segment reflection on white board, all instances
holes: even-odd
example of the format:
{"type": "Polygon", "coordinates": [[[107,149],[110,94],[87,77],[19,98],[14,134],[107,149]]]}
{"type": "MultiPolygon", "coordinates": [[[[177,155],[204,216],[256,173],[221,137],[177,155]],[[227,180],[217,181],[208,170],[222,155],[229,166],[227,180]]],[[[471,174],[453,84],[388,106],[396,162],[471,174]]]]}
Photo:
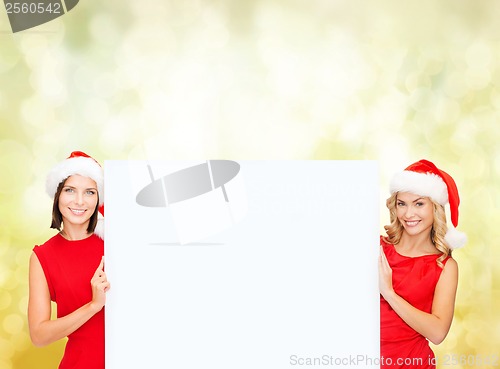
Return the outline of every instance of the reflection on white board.
{"type": "Polygon", "coordinates": [[[208,160],[208,161],[169,173],[160,178],[155,178],[152,166],[147,164],[151,182],[139,191],[136,197],[137,204],[148,207],[169,207],[171,211],[180,243],[184,244],[201,240],[228,228],[242,219],[246,213],[247,207],[245,192],[243,183],[239,174],[240,166],[237,162],[228,160],[208,160]]]}

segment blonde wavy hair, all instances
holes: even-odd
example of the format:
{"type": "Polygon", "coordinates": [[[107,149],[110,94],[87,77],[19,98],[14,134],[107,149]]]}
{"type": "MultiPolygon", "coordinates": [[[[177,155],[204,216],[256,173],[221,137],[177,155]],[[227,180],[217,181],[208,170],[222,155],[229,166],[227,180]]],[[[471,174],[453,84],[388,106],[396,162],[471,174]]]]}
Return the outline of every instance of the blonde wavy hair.
{"type": "MultiPolygon", "coordinates": [[[[443,269],[443,261],[449,256],[451,256],[451,251],[444,239],[447,231],[446,218],[444,207],[429,198],[433,205],[433,210],[434,220],[430,236],[433,244],[442,254],[436,261],[439,266],[443,269]]],[[[397,197],[397,193],[393,193],[386,201],[386,205],[390,213],[390,224],[385,226],[384,225],[387,235],[384,239],[387,242],[395,245],[399,243],[404,230],[403,226],[398,219],[396,213],[397,197]]]]}

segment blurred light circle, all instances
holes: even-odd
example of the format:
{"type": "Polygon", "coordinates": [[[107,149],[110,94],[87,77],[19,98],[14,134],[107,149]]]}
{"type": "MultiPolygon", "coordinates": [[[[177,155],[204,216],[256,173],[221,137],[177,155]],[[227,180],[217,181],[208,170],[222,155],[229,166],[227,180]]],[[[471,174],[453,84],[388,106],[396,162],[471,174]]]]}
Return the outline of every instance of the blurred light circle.
{"type": "Polygon", "coordinates": [[[11,194],[19,194],[19,191],[27,186],[31,178],[30,168],[32,159],[29,150],[23,145],[15,141],[9,140],[0,141],[0,193],[11,194]]]}
{"type": "Polygon", "coordinates": [[[7,291],[2,288],[2,292],[0,295],[0,311],[5,309],[9,307],[10,306],[12,302],[12,298],[10,292],[7,291]]]}
{"type": "Polygon", "coordinates": [[[24,319],[19,315],[21,314],[9,314],[3,319],[2,326],[5,332],[6,332],[12,335],[18,334],[23,331],[24,323],[24,319]]]}

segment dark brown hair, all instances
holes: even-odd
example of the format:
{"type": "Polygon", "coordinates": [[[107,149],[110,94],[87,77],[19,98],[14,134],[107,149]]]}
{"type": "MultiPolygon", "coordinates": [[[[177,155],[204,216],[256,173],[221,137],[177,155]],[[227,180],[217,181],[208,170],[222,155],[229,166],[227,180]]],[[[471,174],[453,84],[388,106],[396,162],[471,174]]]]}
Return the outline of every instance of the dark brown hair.
{"type": "MultiPolygon", "coordinates": [[[[61,226],[63,222],[62,219],[62,215],[59,209],[59,198],[63,188],[67,179],[67,178],[59,184],[55,193],[54,198],[52,212],[52,222],[50,228],[56,229],[61,231],[61,226]]],[[[89,225],[88,223],[87,231],[89,234],[93,232],[96,226],[98,218],[98,214],[99,200],[93,213],[89,220],[89,225]]]]}

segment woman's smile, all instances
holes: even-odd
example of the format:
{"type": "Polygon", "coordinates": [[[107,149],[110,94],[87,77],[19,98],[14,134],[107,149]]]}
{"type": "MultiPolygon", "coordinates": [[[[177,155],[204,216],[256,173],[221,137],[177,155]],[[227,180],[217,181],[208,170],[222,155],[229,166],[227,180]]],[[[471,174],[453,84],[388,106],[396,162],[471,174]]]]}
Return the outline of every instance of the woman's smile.
{"type": "Polygon", "coordinates": [[[420,221],[418,220],[406,220],[405,222],[408,227],[414,227],[418,225],[420,221]]]}
{"type": "Polygon", "coordinates": [[[75,215],[79,216],[84,214],[86,210],[87,209],[79,209],[69,208],[71,212],[75,215]]]}

